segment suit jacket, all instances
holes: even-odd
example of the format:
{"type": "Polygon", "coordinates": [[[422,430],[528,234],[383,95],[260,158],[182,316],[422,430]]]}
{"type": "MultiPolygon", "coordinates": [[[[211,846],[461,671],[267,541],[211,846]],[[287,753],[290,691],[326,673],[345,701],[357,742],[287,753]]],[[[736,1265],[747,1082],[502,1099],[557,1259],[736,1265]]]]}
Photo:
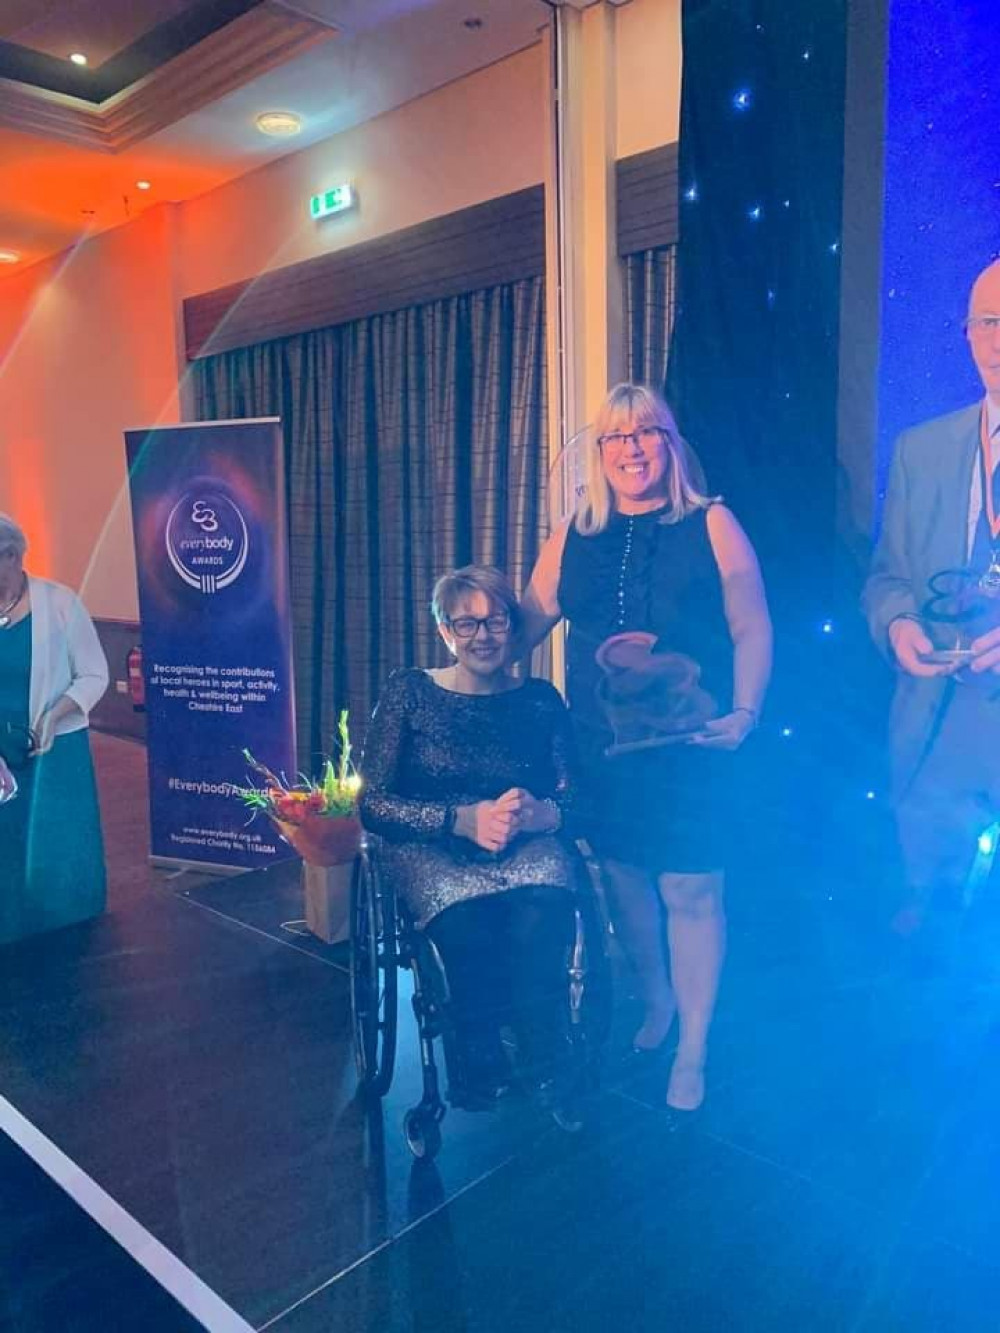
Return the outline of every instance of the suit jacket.
{"type": "MultiPolygon", "coordinates": [[[[892,463],[881,531],[862,599],[872,638],[891,663],[895,663],[888,636],[889,624],[901,614],[919,615],[929,595],[928,581],[937,572],[966,565],[970,492],[977,457],[981,403],[911,428],[898,438],[892,463]]],[[[897,794],[908,786],[927,749],[949,690],[947,678],[918,679],[898,670],[889,728],[893,788],[897,794]]]]}

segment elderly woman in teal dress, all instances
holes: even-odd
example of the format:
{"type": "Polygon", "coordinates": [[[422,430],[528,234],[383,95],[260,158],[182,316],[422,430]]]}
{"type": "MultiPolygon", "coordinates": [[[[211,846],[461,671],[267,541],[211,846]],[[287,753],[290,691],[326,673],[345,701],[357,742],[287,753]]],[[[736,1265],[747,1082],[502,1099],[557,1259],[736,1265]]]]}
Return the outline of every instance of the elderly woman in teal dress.
{"type": "Polygon", "coordinates": [[[27,546],[23,530],[9,517],[0,513],[0,868],[0,945],[95,916],[104,909],[106,893],[104,855],[95,779],[89,746],[88,715],[107,687],[109,670],[93,624],[76,594],[62,585],[26,574],[23,564],[27,546]]]}

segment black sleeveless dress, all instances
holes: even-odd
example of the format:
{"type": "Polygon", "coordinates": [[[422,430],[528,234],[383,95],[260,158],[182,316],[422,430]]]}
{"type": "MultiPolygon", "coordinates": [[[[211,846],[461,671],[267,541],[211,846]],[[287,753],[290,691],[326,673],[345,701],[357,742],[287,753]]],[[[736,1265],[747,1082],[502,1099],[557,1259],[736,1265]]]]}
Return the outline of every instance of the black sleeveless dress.
{"type": "Polygon", "coordinates": [[[562,559],[558,595],[560,609],[568,622],[567,691],[592,817],[588,838],[596,854],[643,867],[651,873],[705,873],[724,868],[728,832],[732,822],[733,753],[705,750],[683,743],[635,749],[609,757],[606,752],[620,737],[613,728],[606,706],[606,672],[598,660],[599,649],[610,637],[636,631],[655,636],[654,654],[681,654],[700,668],[698,687],[712,697],[714,716],[731,711],[733,647],[724,612],[721,583],[703,509],[676,523],[663,522],[665,509],[634,515],[613,514],[604,532],[586,537],[570,526],[562,559]]]}

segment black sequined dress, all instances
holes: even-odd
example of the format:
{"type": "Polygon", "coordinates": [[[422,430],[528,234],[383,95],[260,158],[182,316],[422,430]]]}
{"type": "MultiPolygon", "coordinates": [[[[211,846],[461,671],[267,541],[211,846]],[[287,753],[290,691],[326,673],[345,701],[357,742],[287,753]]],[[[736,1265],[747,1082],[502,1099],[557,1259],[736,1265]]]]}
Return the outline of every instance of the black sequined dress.
{"type": "Polygon", "coordinates": [[[403,669],[392,675],[376,708],[366,738],[361,769],[364,785],[360,812],[365,827],[382,838],[381,858],[420,929],[451,905],[533,884],[573,889],[574,861],[560,835],[521,835],[501,854],[492,854],[446,830],[452,808],[498,797],[515,785],[558,804],[563,818],[561,833],[571,835],[578,816],[575,751],[567,710],[557,691],[547,682],[531,678],[516,688],[496,694],[468,695],[442,688],[422,669],[403,669]]]}
{"type": "Polygon", "coordinates": [[[733,649],[724,610],[721,582],[702,509],[675,523],[664,523],[662,509],[634,515],[613,513],[604,531],[585,537],[571,525],[562,556],[558,596],[560,609],[569,623],[567,647],[567,694],[581,761],[582,776],[595,815],[587,837],[597,855],[639,865],[652,872],[703,873],[723,867],[730,824],[735,755],[709,751],[681,743],[608,757],[606,751],[616,739],[601,700],[603,673],[597,654],[611,636],[637,631],[655,637],[656,651],[682,655],[698,665],[700,686],[713,698],[717,716],[732,707],[733,649]]]}

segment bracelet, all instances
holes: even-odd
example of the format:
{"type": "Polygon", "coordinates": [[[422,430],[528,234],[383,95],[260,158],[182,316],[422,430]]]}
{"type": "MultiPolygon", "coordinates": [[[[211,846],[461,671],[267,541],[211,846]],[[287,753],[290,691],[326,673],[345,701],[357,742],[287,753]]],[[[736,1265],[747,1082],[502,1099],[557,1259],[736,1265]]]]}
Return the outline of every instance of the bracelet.
{"type": "Polygon", "coordinates": [[[732,713],[745,713],[749,715],[752,721],[753,730],[757,728],[759,724],[759,713],[754,709],[747,706],[733,706],[732,713]]]}
{"type": "Polygon", "coordinates": [[[557,802],[551,798],[544,798],[540,803],[548,808],[552,814],[553,824],[551,828],[544,831],[550,833],[558,831],[562,824],[562,812],[557,802]]]}

